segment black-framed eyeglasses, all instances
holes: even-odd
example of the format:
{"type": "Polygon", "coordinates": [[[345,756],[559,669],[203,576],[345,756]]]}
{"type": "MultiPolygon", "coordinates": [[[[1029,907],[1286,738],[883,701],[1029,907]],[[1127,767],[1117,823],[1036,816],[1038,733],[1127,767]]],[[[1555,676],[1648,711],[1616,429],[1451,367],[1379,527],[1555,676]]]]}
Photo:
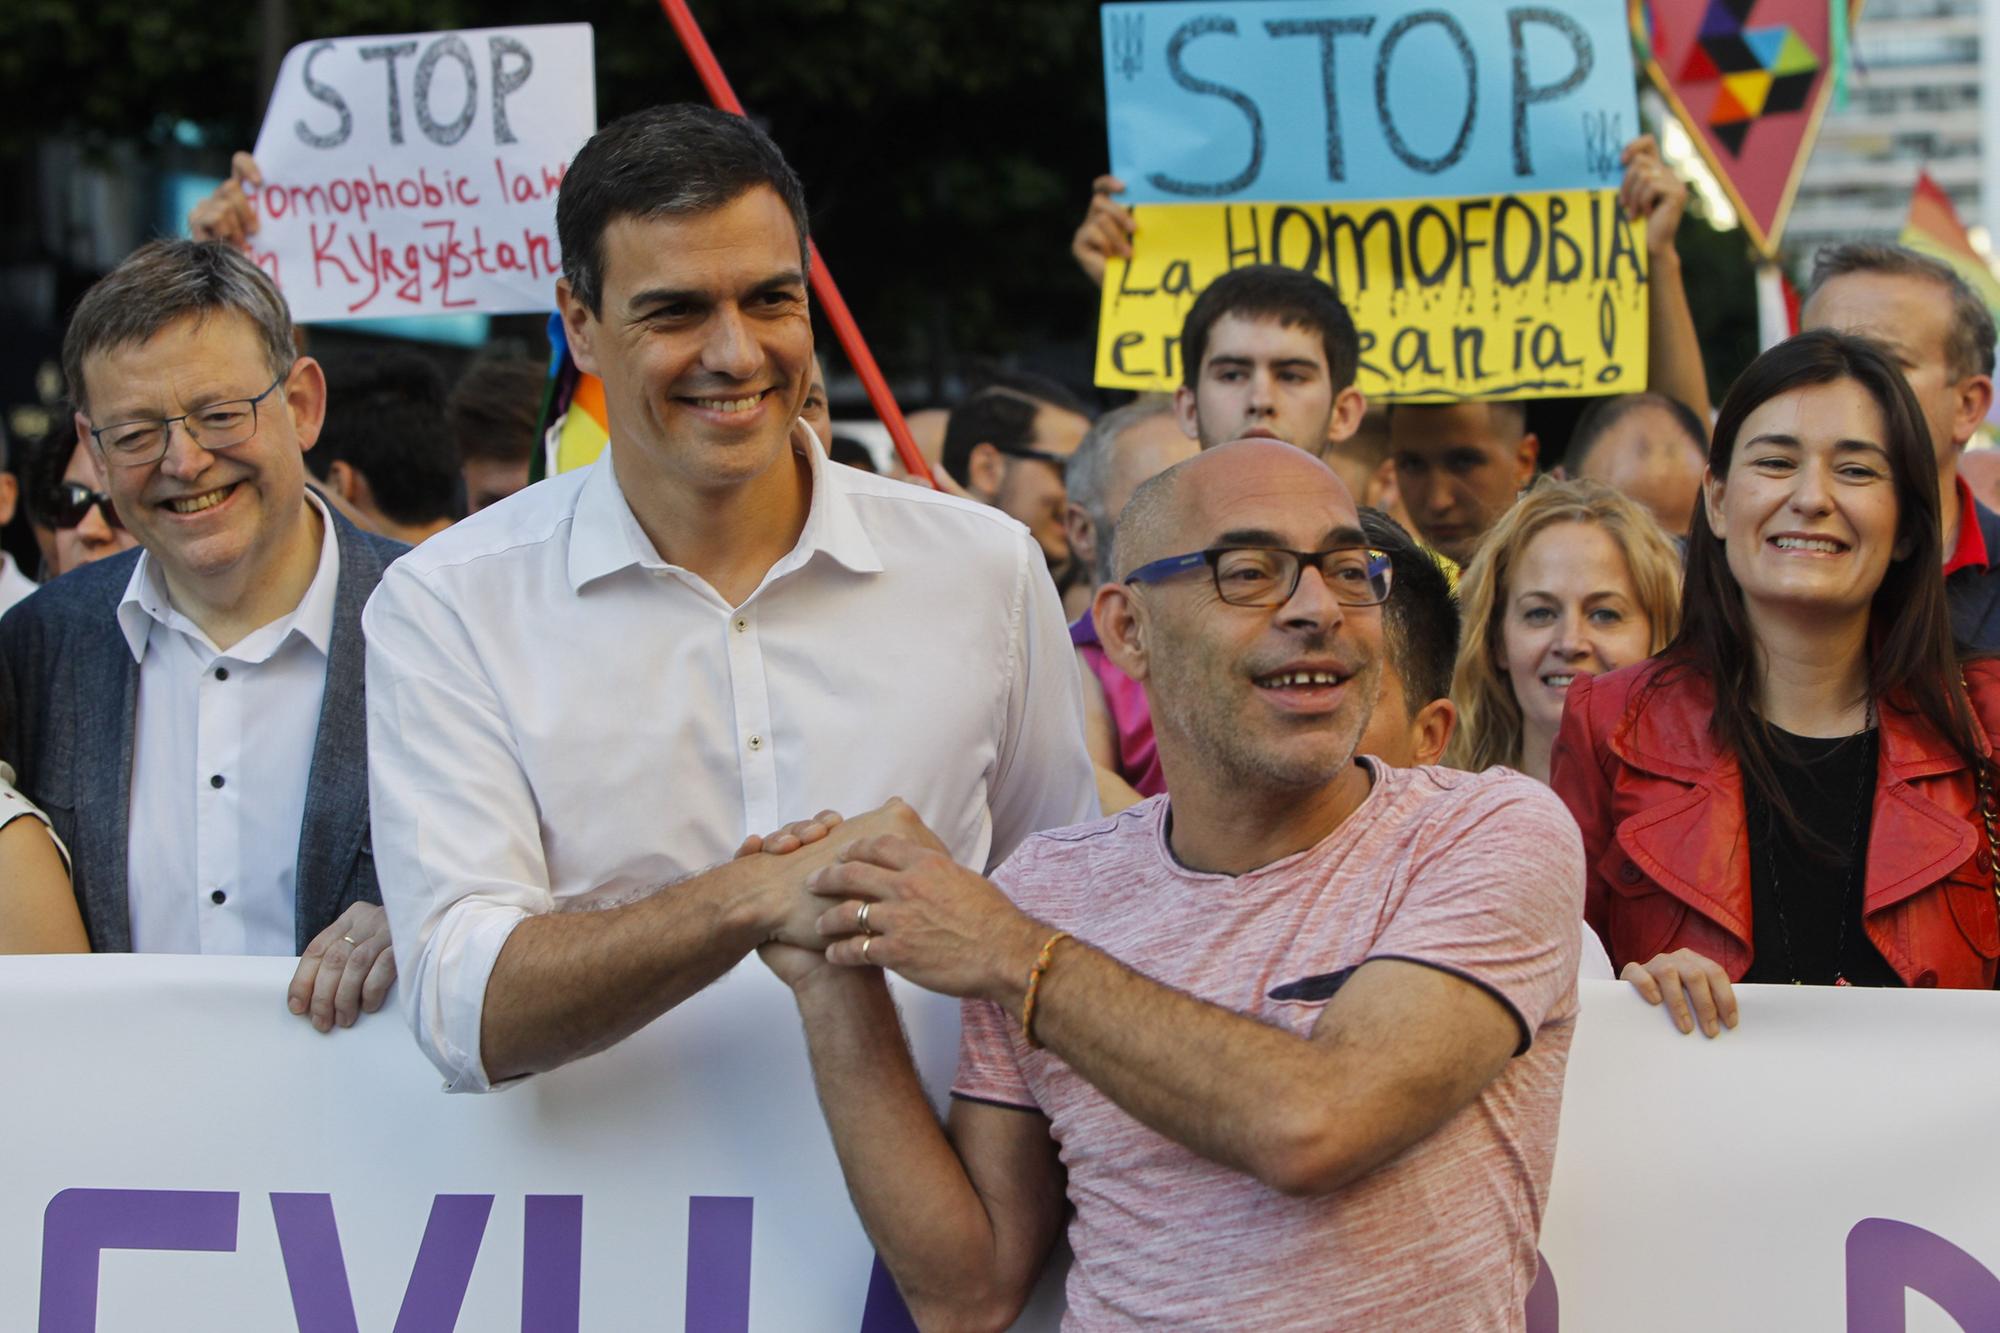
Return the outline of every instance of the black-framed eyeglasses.
{"type": "Polygon", "coordinates": [[[1274,609],[1292,600],[1306,563],[1315,564],[1332,596],[1344,606],[1363,607],[1380,605],[1389,598],[1393,563],[1386,552],[1364,546],[1346,545],[1312,553],[1271,547],[1218,547],[1153,561],[1128,573],[1122,581],[1135,584],[1162,581],[1206,566],[1211,572],[1218,595],[1226,604],[1274,609]]]}
{"type": "Polygon", "coordinates": [[[289,366],[261,393],[249,398],[212,403],[185,415],[165,418],[133,420],[90,430],[101,456],[111,465],[125,467],[145,465],[159,461],[166,454],[173,424],[180,423],[193,442],[207,450],[229,449],[247,442],[257,434],[257,406],[280,386],[292,372],[289,366]]]}
{"type": "Polygon", "coordinates": [[[100,508],[105,521],[114,529],[122,529],[123,525],[109,494],[98,492],[79,482],[65,481],[56,486],[49,512],[52,525],[59,530],[70,530],[82,525],[92,507],[100,508]]]}

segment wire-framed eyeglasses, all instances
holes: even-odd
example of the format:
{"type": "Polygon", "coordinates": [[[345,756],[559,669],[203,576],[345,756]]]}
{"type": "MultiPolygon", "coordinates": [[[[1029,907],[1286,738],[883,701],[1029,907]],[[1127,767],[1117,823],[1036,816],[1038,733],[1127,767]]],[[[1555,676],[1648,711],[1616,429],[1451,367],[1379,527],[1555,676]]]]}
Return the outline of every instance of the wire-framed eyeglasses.
{"type": "Polygon", "coordinates": [[[100,454],[110,465],[122,467],[139,466],[157,462],[166,454],[173,424],[180,423],[192,441],[207,450],[229,449],[247,442],[257,434],[257,407],[286,380],[292,369],[288,367],[262,392],[252,397],[209,404],[189,413],[167,418],[133,420],[90,429],[100,454]]]}
{"type": "Polygon", "coordinates": [[[1272,609],[1292,600],[1306,564],[1315,564],[1328,590],[1340,604],[1356,607],[1377,606],[1388,600],[1393,562],[1384,551],[1364,546],[1346,545],[1315,552],[1256,546],[1218,547],[1153,561],[1128,573],[1122,582],[1137,584],[1162,581],[1206,566],[1211,572],[1218,596],[1227,604],[1272,609]]]}

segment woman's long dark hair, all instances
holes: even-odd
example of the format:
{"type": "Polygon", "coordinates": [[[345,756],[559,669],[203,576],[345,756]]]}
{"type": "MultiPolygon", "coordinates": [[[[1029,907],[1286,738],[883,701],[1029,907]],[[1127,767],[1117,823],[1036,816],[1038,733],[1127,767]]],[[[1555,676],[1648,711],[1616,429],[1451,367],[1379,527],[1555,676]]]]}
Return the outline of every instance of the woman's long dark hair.
{"type": "MultiPolygon", "coordinates": [[[[1760,356],[1733,384],[1715,423],[1707,465],[1714,476],[1726,480],[1739,434],[1749,416],[1767,401],[1802,387],[1852,381],[1869,393],[1881,411],[1898,507],[1897,559],[1893,559],[1870,605],[1868,690],[1877,705],[1919,714],[1977,770],[1982,761],[1978,732],[1963,684],[1944,588],[1937,469],[1927,425],[1902,372],[1875,342],[1852,335],[1819,330],[1792,338],[1760,356]]],[[[1806,847],[1820,841],[1804,828],[1774,775],[1774,736],[1758,710],[1757,651],[1739,585],[1728,564],[1723,540],[1709,528],[1705,505],[1697,505],[1689,541],[1681,629],[1662,656],[1670,665],[1662,680],[1686,668],[1709,676],[1715,697],[1710,734],[1737,757],[1746,781],[1806,847]]]]}

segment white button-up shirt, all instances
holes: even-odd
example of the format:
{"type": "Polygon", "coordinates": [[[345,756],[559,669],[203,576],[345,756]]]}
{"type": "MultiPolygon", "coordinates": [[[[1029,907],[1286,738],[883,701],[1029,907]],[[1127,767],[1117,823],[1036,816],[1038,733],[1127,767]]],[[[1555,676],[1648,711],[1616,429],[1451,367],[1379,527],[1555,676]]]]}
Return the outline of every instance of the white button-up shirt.
{"type": "Polygon", "coordinates": [[[319,565],[298,607],[223,651],[172,604],[162,572],[149,553],[142,553],[117,610],[118,623],[139,668],[129,820],[127,878],[132,947],[135,952],[295,955],[297,855],[333,628],[339,565],[338,539],[320,501],[309,495],[324,529],[319,565]]]}
{"type": "Polygon", "coordinates": [[[964,864],[986,869],[1031,833],[1096,815],[1095,779],[1083,744],[1080,684],[1058,597],[1033,538],[1001,512],[827,462],[811,448],[812,500],[800,540],[738,607],[694,573],[662,561],[629,509],[610,459],[534,486],[431,539],[391,566],[365,611],[373,843],[408,1010],[420,1044],[457,1090],[487,1087],[480,1060],[483,999],[493,964],[510,931],[529,914],[630,900],[728,859],[742,839],[827,808],[858,814],[901,795],[964,864]]]}

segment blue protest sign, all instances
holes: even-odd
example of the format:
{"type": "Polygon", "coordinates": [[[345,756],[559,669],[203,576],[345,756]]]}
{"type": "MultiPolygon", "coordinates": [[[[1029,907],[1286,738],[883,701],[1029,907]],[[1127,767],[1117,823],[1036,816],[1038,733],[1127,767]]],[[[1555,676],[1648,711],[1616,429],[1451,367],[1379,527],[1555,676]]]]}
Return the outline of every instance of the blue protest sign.
{"type": "Polygon", "coordinates": [[[1562,0],[1517,4],[1483,0],[1166,0],[1156,3],[1109,3],[1102,10],[1111,168],[1127,185],[1126,203],[1429,198],[1607,187],[1620,180],[1619,151],[1638,131],[1634,69],[1625,0],[1562,0]]]}

